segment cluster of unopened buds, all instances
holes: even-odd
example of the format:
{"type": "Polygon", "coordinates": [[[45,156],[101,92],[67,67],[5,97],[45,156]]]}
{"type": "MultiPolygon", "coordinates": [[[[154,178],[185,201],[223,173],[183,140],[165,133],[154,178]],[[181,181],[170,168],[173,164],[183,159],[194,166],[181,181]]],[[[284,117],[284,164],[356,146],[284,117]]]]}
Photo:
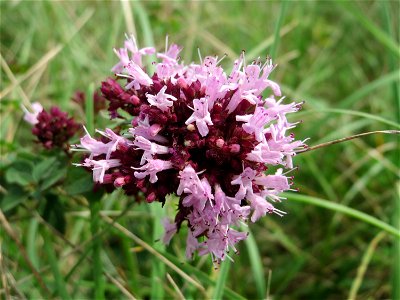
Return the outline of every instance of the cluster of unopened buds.
{"type": "Polygon", "coordinates": [[[124,48],[114,49],[120,61],[113,69],[115,79],[110,78],[102,83],[101,91],[109,103],[110,118],[121,118],[120,109],[132,116],[129,128],[97,130],[100,136],[96,138],[87,133],[76,147],[87,150],[88,154],[80,166],[93,170],[93,180],[109,189],[122,188],[126,194],[148,202],[159,201],[164,203],[168,194],[180,196],[174,221],[164,220],[165,232],[163,242],[167,244],[185,221],[188,227],[186,255],[191,258],[196,250],[201,256],[210,253],[215,263],[225,259],[230,248],[236,252],[235,243],[246,238],[248,233],[239,231],[240,225],[249,219],[254,222],[266,214],[285,215],[274,205],[283,199],[279,193],[291,189],[291,179],[285,175],[293,168],[292,159],[298,149],[306,147],[303,141],[295,140],[293,134],[287,132],[298,123],[289,123],[285,115],[298,111],[301,107],[301,103],[284,104],[279,85],[267,78],[275,67],[269,58],[264,64],[258,60],[246,65],[244,52],[234,63],[232,69],[228,75],[221,66],[218,57],[210,56],[200,59],[200,63],[183,64],[179,59],[180,47],[174,44],[167,46],[164,53],[156,53],[154,48],[138,49],[134,37],[127,37],[124,48]],[[141,59],[155,54],[158,60],[152,64],[156,71],[149,75],[141,59]],[[270,95],[264,98],[261,93],[265,92],[270,95]],[[285,174],[282,168],[289,169],[285,174]],[[275,171],[268,171],[271,166],[275,171]]]}
{"type": "Polygon", "coordinates": [[[23,108],[25,112],[24,120],[32,125],[33,125],[32,132],[37,138],[37,141],[42,144],[43,147],[47,149],[60,148],[67,151],[69,147],[68,141],[70,140],[81,127],[81,125],[75,122],[73,118],[68,116],[66,112],[61,111],[59,107],[55,106],[51,107],[49,111],[45,110],[40,103],[36,102],[32,104],[32,112],[28,111],[24,106],[23,108]]]}

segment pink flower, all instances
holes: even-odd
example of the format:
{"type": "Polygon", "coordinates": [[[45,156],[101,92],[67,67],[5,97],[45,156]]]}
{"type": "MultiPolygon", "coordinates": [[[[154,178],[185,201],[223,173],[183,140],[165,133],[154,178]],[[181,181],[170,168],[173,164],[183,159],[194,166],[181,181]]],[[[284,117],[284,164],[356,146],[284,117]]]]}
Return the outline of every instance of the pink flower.
{"type": "Polygon", "coordinates": [[[146,176],[150,176],[149,182],[153,183],[157,182],[158,178],[156,174],[159,172],[172,168],[172,166],[171,162],[158,159],[149,159],[147,163],[147,164],[138,168],[131,167],[134,169],[143,171],[145,172],[134,172],[134,176],[137,178],[142,179],[146,177],[146,176]]]}
{"type": "Polygon", "coordinates": [[[282,169],[279,169],[277,173],[278,174],[272,175],[262,176],[255,178],[254,182],[255,184],[264,186],[267,189],[274,189],[281,192],[290,189],[290,187],[287,176],[281,175],[282,169]]]}
{"type": "Polygon", "coordinates": [[[177,62],[178,56],[180,52],[182,49],[181,47],[173,43],[165,53],[159,53],[158,52],[157,57],[162,59],[164,64],[165,63],[172,64],[176,64],[177,62]]]}
{"type": "Polygon", "coordinates": [[[91,158],[104,154],[106,154],[106,159],[110,158],[112,152],[116,151],[118,144],[122,143],[126,143],[126,140],[122,137],[116,134],[111,130],[107,128],[105,132],[98,130],[96,131],[111,141],[105,144],[92,138],[85,128],[86,134],[80,141],[82,148],[88,150],[91,154],[91,158]]]}
{"type": "Polygon", "coordinates": [[[169,148],[152,142],[141,136],[136,136],[133,145],[137,146],[139,150],[140,149],[144,151],[143,154],[142,158],[140,162],[141,166],[145,161],[146,160],[152,159],[153,155],[158,154],[166,154],[169,152],[169,148]]]}
{"type": "Polygon", "coordinates": [[[269,170],[270,165],[292,169],[292,159],[298,149],[304,147],[304,141],[296,140],[290,132],[298,123],[288,123],[286,115],[298,111],[302,105],[294,103],[284,104],[284,97],[274,100],[282,95],[279,85],[268,78],[275,66],[269,59],[264,64],[258,60],[246,65],[244,52],[234,63],[232,69],[228,74],[219,64],[220,60],[215,56],[206,57],[198,63],[185,64],[179,61],[180,47],[174,44],[157,54],[158,61],[154,62],[155,74],[148,74],[141,63],[142,56],[150,54],[152,50],[138,49],[134,38],[129,38],[124,48],[115,51],[120,60],[118,80],[108,79],[102,84],[102,92],[108,101],[111,117],[126,118],[122,129],[129,132],[129,136],[114,134],[107,128],[101,139],[95,139],[87,135],[81,139],[81,147],[91,152],[89,158],[83,165],[92,169],[95,181],[103,182],[108,187],[121,187],[127,195],[141,199],[142,195],[149,202],[158,201],[164,203],[168,194],[176,194],[179,198],[174,222],[164,221],[165,233],[163,241],[168,244],[184,223],[189,227],[186,245],[186,256],[191,259],[196,252],[200,255],[210,255],[215,263],[227,258],[231,248],[236,253],[236,244],[247,237],[247,233],[239,231],[238,227],[249,219],[253,222],[268,214],[282,215],[286,213],[273,206],[283,200],[280,193],[291,189],[292,183],[280,168],[276,173],[269,170]],[[125,115],[116,111],[123,110],[125,115]]]}
{"type": "Polygon", "coordinates": [[[232,185],[239,185],[239,189],[235,196],[236,199],[240,199],[240,200],[244,198],[248,192],[252,193],[253,191],[253,181],[257,173],[256,171],[248,167],[245,170],[233,180],[231,182],[232,185]]]}
{"type": "Polygon", "coordinates": [[[194,107],[192,115],[186,120],[185,124],[188,125],[196,121],[196,125],[201,136],[205,136],[208,134],[209,130],[207,125],[213,125],[208,108],[208,101],[205,97],[200,99],[194,99],[193,102],[194,107]]]}
{"type": "Polygon", "coordinates": [[[236,121],[246,122],[246,123],[242,125],[243,129],[248,133],[250,134],[254,133],[256,137],[257,141],[261,142],[265,139],[264,132],[264,126],[274,119],[274,118],[270,117],[266,109],[258,106],[253,114],[241,116],[236,116],[236,121]]]}
{"type": "Polygon", "coordinates": [[[93,170],[93,181],[96,182],[102,183],[104,179],[105,173],[108,169],[116,167],[120,165],[120,161],[118,159],[98,160],[85,159],[84,163],[82,164],[74,164],[77,166],[82,166],[90,168],[93,170]]]}
{"type": "Polygon", "coordinates": [[[192,167],[193,166],[187,165],[183,170],[179,172],[179,174],[180,182],[177,191],[177,195],[181,195],[184,191],[197,194],[201,194],[205,193],[205,191],[203,186],[198,176],[198,175],[192,167]]]}
{"type": "Polygon", "coordinates": [[[131,61],[127,64],[129,65],[124,66],[127,73],[129,75],[126,77],[132,80],[131,82],[127,84],[126,89],[129,89],[133,87],[135,89],[140,89],[140,86],[148,86],[152,84],[152,80],[151,79],[141,68],[141,67],[132,61],[131,61]]]}
{"type": "Polygon", "coordinates": [[[117,55],[120,60],[120,62],[112,68],[112,71],[117,73],[122,71],[123,67],[127,66],[131,60],[137,65],[142,66],[142,56],[147,55],[151,55],[155,53],[155,49],[153,47],[149,47],[138,49],[135,38],[132,34],[131,36],[126,35],[126,40],[123,48],[118,49],[114,49],[115,54],[117,55]],[[131,57],[128,55],[131,54],[131,57]]]}
{"type": "Polygon", "coordinates": [[[265,198],[258,194],[249,193],[247,197],[247,199],[250,203],[251,208],[254,210],[253,214],[250,221],[254,222],[267,213],[274,213],[280,216],[282,216],[286,213],[277,209],[271,204],[265,200],[265,198]]]}
{"type": "Polygon", "coordinates": [[[25,109],[24,120],[32,125],[34,125],[38,123],[39,122],[37,118],[38,118],[39,113],[43,111],[43,108],[41,104],[37,102],[33,103],[32,104],[32,108],[33,112],[30,112],[23,106],[24,111],[25,109]]]}
{"type": "Polygon", "coordinates": [[[199,245],[197,238],[194,236],[193,235],[191,231],[189,229],[186,242],[186,256],[188,259],[192,259],[193,255],[194,252],[198,249],[199,245]]]}
{"type": "Polygon", "coordinates": [[[197,188],[197,186],[192,186],[193,189],[186,188],[186,192],[190,194],[184,198],[182,202],[183,205],[187,207],[193,207],[197,210],[199,211],[203,211],[208,200],[211,206],[214,204],[210,201],[214,199],[214,197],[212,193],[212,190],[210,185],[206,178],[201,179],[201,188],[197,188]]]}
{"type": "Polygon", "coordinates": [[[173,222],[171,223],[167,218],[163,220],[163,225],[165,230],[165,234],[163,238],[163,243],[167,245],[168,245],[173,236],[177,231],[178,230],[176,225],[177,224],[173,222]]]}
{"type": "Polygon", "coordinates": [[[160,124],[154,124],[150,125],[149,120],[149,116],[146,115],[144,119],[145,120],[138,120],[135,127],[129,129],[129,131],[132,135],[133,136],[141,136],[151,141],[151,140],[156,142],[163,143],[167,142],[168,140],[164,137],[163,137],[158,134],[162,128],[160,124]]]}
{"type": "Polygon", "coordinates": [[[152,105],[155,106],[164,112],[169,109],[169,107],[173,106],[173,101],[177,101],[177,98],[171,95],[165,93],[167,87],[165,86],[155,95],[146,94],[148,102],[152,105]]]}

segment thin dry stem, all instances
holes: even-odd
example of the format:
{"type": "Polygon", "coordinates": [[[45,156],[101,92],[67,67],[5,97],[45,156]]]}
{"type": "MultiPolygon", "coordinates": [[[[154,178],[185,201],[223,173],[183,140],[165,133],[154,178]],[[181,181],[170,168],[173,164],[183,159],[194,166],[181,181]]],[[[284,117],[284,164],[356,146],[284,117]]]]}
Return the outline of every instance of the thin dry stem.
{"type": "Polygon", "coordinates": [[[2,226],[6,232],[14,241],[19,249],[20,252],[23,258],[32,272],[34,276],[37,280],[42,289],[43,289],[49,298],[51,298],[52,294],[45,284],[41,276],[36,269],[29,258],[24,248],[17,235],[12,228],[2,211],[1,209],[0,212],[0,222],[2,226]]]}
{"type": "Polygon", "coordinates": [[[370,135],[377,134],[400,134],[400,130],[382,130],[380,131],[374,131],[362,133],[347,137],[327,142],[314,146],[309,147],[296,151],[297,154],[307,152],[336,144],[339,143],[344,142],[358,138],[370,135]]]}
{"type": "Polygon", "coordinates": [[[115,228],[126,236],[134,241],[145,249],[159,259],[168,266],[176,272],[186,280],[190,282],[197,288],[204,293],[206,292],[203,286],[198,282],[184,272],[169,260],[148,244],[137,236],[118,223],[112,219],[106,216],[102,216],[103,220],[115,228]]]}
{"type": "Polygon", "coordinates": [[[169,273],[167,273],[166,276],[169,282],[170,282],[177,294],[178,299],[183,300],[185,299],[184,295],[183,295],[178,286],[173,279],[169,273]]]}

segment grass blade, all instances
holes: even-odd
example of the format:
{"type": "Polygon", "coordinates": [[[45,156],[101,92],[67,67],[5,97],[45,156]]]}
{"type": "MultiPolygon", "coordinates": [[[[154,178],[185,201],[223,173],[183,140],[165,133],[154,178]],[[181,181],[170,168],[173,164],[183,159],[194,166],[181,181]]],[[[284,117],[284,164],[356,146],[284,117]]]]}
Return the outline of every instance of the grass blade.
{"type": "MultiPolygon", "coordinates": [[[[271,46],[274,42],[274,38],[273,36],[269,36],[269,37],[262,41],[262,42],[246,53],[246,59],[249,61],[253,60],[259,56],[263,56],[262,55],[267,48],[271,46]]],[[[287,34],[294,29],[298,24],[298,22],[299,21],[295,20],[282,27],[279,34],[279,38],[287,34]]]]}
{"type": "Polygon", "coordinates": [[[93,98],[94,86],[92,82],[89,86],[86,97],[85,102],[86,125],[86,128],[90,134],[93,134],[94,132],[94,105],[93,98]]]}
{"type": "Polygon", "coordinates": [[[216,282],[215,288],[213,292],[212,299],[222,299],[222,297],[224,293],[224,289],[231,263],[230,261],[226,260],[222,261],[218,275],[218,279],[216,282]]]}
{"type": "Polygon", "coordinates": [[[33,266],[37,269],[39,268],[39,259],[37,253],[35,242],[37,240],[38,222],[36,219],[32,219],[30,222],[28,231],[27,236],[27,246],[26,244],[27,253],[29,257],[32,262],[33,266]]]}
{"type": "Polygon", "coordinates": [[[274,36],[274,41],[271,47],[270,51],[270,55],[274,60],[276,57],[276,53],[279,46],[280,38],[280,31],[283,21],[287,7],[287,5],[290,3],[287,1],[282,1],[278,19],[275,27],[274,36]]]}
{"type": "MultiPolygon", "coordinates": [[[[394,261],[392,271],[392,299],[400,299],[400,284],[399,286],[400,278],[400,239],[394,240],[393,253],[394,261]]],[[[396,189],[396,194],[397,194],[394,198],[395,205],[393,215],[392,214],[393,220],[393,225],[396,229],[400,231],[400,182],[397,182],[396,189]]]]}
{"type": "Polygon", "coordinates": [[[366,16],[362,12],[355,4],[354,2],[350,1],[337,1],[337,3],[343,6],[347,12],[350,12],[366,30],[367,30],[380,42],[389,50],[398,57],[400,57],[400,53],[399,46],[389,35],[378,27],[366,16]]]}
{"type": "MultiPolygon", "coordinates": [[[[94,298],[97,300],[105,299],[104,296],[105,282],[103,276],[103,271],[101,257],[101,251],[102,247],[101,240],[98,236],[94,238],[92,246],[93,270],[94,283],[95,287],[94,292],[94,298]]],[[[100,229],[100,215],[101,203],[99,199],[90,199],[90,212],[91,210],[90,227],[92,236],[96,236],[100,229]]]]}
{"type": "Polygon", "coordinates": [[[389,233],[395,237],[400,238],[400,231],[394,227],[378,219],[367,214],[340,204],[310,196],[292,193],[283,193],[282,195],[293,201],[305,203],[325,208],[333,211],[340,212],[357,219],[374,226],[389,233]]]}
{"type": "MultiPolygon", "coordinates": [[[[140,25],[140,29],[142,30],[143,34],[143,40],[146,47],[153,47],[155,46],[152,29],[150,24],[149,17],[146,11],[141,4],[140,1],[135,1],[133,4],[134,9],[134,13],[135,13],[140,25]]],[[[145,57],[146,61],[147,74],[152,74],[154,71],[154,67],[152,63],[155,59],[155,55],[148,55],[145,57]]]]}
{"type": "MultiPolygon", "coordinates": [[[[91,245],[93,258],[93,268],[92,272],[94,280],[95,285],[94,294],[94,299],[104,299],[104,295],[105,283],[103,276],[102,270],[103,270],[101,258],[101,250],[102,246],[100,237],[96,237],[93,241],[93,244],[91,245]]],[[[100,227],[100,216],[101,204],[100,199],[89,199],[90,213],[90,228],[92,236],[94,237],[98,234],[100,227]]],[[[90,134],[94,134],[94,106],[93,99],[94,85],[90,84],[86,97],[85,103],[86,123],[87,129],[90,134]]]]}
{"type": "Polygon", "coordinates": [[[353,93],[344,99],[340,101],[339,108],[347,108],[352,106],[358,101],[364,97],[371,95],[374,90],[385,86],[391,84],[396,84],[400,79],[399,74],[399,70],[395,68],[395,70],[367,84],[363,87],[357,90],[353,93]]]}
{"type": "Polygon", "coordinates": [[[59,269],[58,260],[54,252],[54,247],[50,240],[52,240],[50,235],[47,231],[46,229],[43,231],[44,249],[48,258],[49,262],[52,272],[52,274],[54,277],[56,288],[55,293],[62,299],[70,299],[70,298],[67,291],[65,283],[61,273],[59,269]]]}
{"type": "Polygon", "coordinates": [[[204,287],[198,283],[198,282],[181,270],[184,268],[179,268],[162,254],[147,243],[125,228],[118,223],[114,220],[106,216],[102,216],[103,220],[110,224],[114,228],[118,230],[126,236],[131,239],[146,250],[172,269],[176,272],[187,281],[191,283],[202,292],[206,292],[205,291],[204,287]]]}
{"type": "MultiPolygon", "coordinates": [[[[195,275],[203,284],[214,285],[215,285],[215,281],[214,281],[206,274],[194,267],[189,264],[182,264],[182,262],[173,255],[172,255],[168,253],[162,253],[162,255],[175,264],[180,266],[180,269],[187,273],[195,275]]],[[[229,299],[243,300],[245,298],[225,286],[224,289],[225,296],[229,299]]]]}
{"type": "Polygon", "coordinates": [[[261,300],[264,298],[266,294],[265,277],[263,271],[263,266],[259,250],[253,234],[251,234],[249,228],[241,228],[244,230],[249,231],[249,235],[245,241],[245,243],[249,256],[250,263],[255,282],[256,287],[258,296],[261,300]]]}
{"type": "MultiPolygon", "coordinates": [[[[395,38],[396,34],[394,33],[394,29],[392,25],[390,13],[390,2],[383,1],[381,2],[382,6],[382,10],[383,18],[385,21],[385,28],[387,33],[394,38],[395,38]]],[[[395,117],[398,122],[400,122],[400,86],[395,82],[393,82],[392,86],[393,94],[393,98],[395,109],[396,107],[395,113],[395,117]]],[[[398,68],[399,62],[398,58],[394,55],[390,55],[389,60],[389,70],[394,71],[398,68]]]]}
{"type": "Polygon", "coordinates": [[[368,247],[363,257],[360,265],[358,268],[356,277],[352,284],[349,294],[348,299],[356,299],[357,297],[357,293],[360,287],[369,263],[379,242],[385,237],[385,233],[384,232],[380,232],[371,242],[368,247]]]}

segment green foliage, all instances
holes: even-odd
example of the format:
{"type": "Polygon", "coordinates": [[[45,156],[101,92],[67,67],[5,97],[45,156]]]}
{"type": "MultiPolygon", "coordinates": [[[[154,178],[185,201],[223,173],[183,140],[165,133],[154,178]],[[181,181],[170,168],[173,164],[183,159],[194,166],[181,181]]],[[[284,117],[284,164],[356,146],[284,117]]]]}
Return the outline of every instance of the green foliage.
{"type": "Polygon", "coordinates": [[[94,191],[91,173],[71,165],[80,161],[63,152],[43,150],[34,142],[29,126],[22,119],[21,103],[29,108],[30,102],[39,101],[46,107],[56,104],[68,111],[92,133],[98,128],[119,126],[117,122],[111,123],[104,111],[95,116],[91,97],[86,98],[86,110],[70,100],[76,89],[91,94],[109,74],[116,61],[112,48],[122,44],[125,32],[136,31],[140,46],[154,45],[163,50],[166,33],[170,41],[184,45],[183,57],[186,62],[197,59],[198,46],[203,56],[229,54],[221,64],[229,64],[245,48],[249,60],[271,54],[278,66],[272,75],[289,99],[306,101],[303,111],[293,117],[293,121],[304,120],[295,132],[299,139],[311,138],[310,145],[366,131],[400,128],[399,69],[399,3],[394,1],[344,2],[292,2],[243,1],[221,2],[138,1],[78,2],[0,1],[1,27],[0,58],[2,71],[0,117],[0,208],[15,234],[4,230],[4,220],[0,225],[0,274],[5,274],[0,291],[0,298],[118,298],[185,298],[252,299],[270,298],[285,299],[316,299],[345,298],[351,295],[361,299],[399,297],[399,260],[399,193],[392,187],[399,186],[399,141],[396,137],[376,135],[299,155],[293,160],[300,167],[293,180],[300,193],[287,195],[288,200],[278,206],[289,213],[283,218],[268,216],[255,224],[248,224],[252,236],[238,247],[240,255],[230,254],[235,263],[228,261],[217,271],[208,257],[196,257],[193,262],[185,259],[185,228],[165,249],[161,243],[161,213],[173,217],[176,201],[172,196],[163,209],[145,203],[132,205],[133,199],[116,192],[107,195],[103,190],[94,191]],[[126,235],[125,229],[139,237],[156,252],[152,252],[126,235]],[[39,284],[30,266],[37,270],[48,291],[39,284]],[[162,254],[175,268],[154,253],[162,254]],[[112,227],[109,218],[122,227],[112,227]]]}

